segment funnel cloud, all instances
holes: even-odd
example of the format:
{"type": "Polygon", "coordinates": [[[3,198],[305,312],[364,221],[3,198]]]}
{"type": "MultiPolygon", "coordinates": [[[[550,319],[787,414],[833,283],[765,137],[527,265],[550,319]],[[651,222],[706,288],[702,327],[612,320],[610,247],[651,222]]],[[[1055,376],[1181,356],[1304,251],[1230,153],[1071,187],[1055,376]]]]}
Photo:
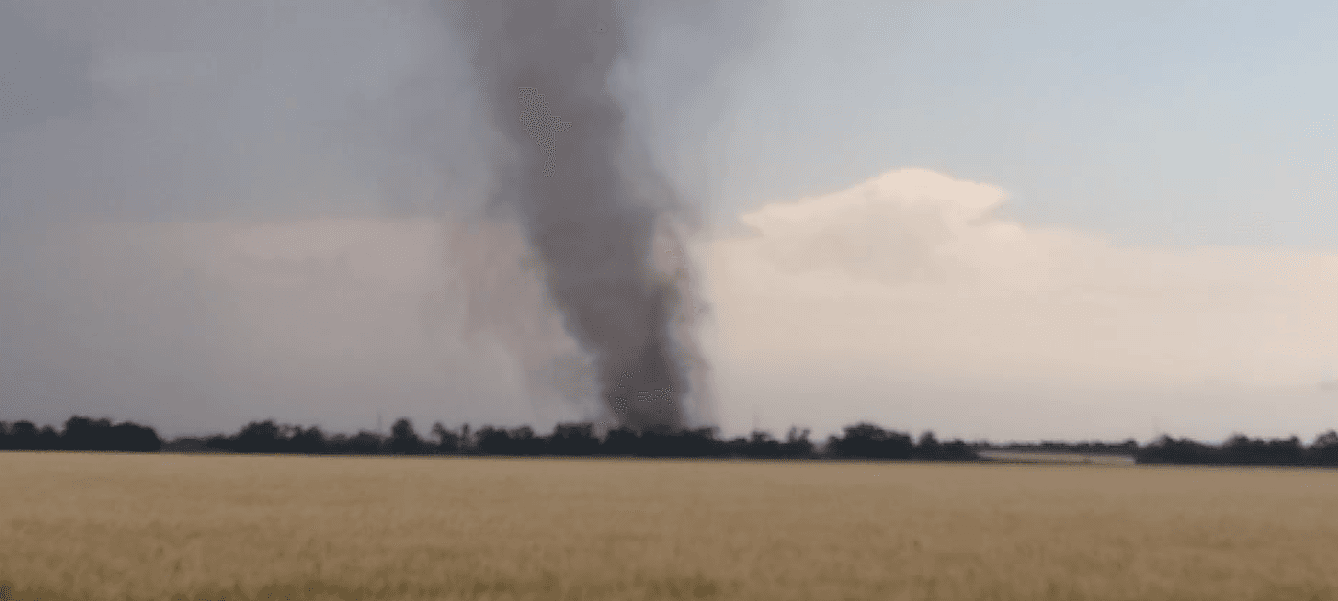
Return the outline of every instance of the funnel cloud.
{"type": "Polygon", "coordinates": [[[603,407],[619,426],[645,431],[677,430],[690,420],[684,405],[692,392],[692,371],[702,364],[693,338],[690,307],[698,306],[690,285],[692,270],[682,249],[689,208],[652,166],[644,140],[638,140],[627,125],[627,112],[610,91],[607,83],[627,45],[625,14],[613,1],[536,2],[471,0],[459,21],[473,43],[472,66],[493,127],[501,134],[501,147],[494,156],[490,209],[515,220],[534,255],[553,305],[560,311],[564,328],[589,356],[603,407]]]}

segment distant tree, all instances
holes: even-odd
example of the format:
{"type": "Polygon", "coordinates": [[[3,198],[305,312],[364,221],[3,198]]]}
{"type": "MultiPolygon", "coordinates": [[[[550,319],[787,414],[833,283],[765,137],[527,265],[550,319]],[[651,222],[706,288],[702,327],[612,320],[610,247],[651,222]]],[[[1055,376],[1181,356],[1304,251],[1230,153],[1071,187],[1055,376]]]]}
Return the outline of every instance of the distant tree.
{"type": "Polygon", "coordinates": [[[640,448],[640,436],[636,431],[626,428],[614,428],[607,433],[600,449],[601,454],[617,456],[634,456],[639,454],[640,448]]]}
{"type": "Polygon", "coordinates": [[[254,421],[247,424],[234,438],[232,442],[233,450],[245,453],[278,453],[285,450],[287,439],[281,435],[281,428],[271,419],[258,422],[254,421]]]}
{"type": "Polygon", "coordinates": [[[1220,450],[1189,439],[1174,439],[1168,435],[1164,435],[1146,447],[1140,450],[1136,458],[1137,463],[1162,464],[1203,464],[1220,463],[1222,458],[1220,450]]]}
{"type": "Polygon", "coordinates": [[[132,452],[159,452],[164,443],[153,428],[129,422],[124,422],[111,427],[112,450],[132,452]]]}
{"type": "Polygon", "coordinates": [[[1137,462],[1144,463],[1259,465],[1315,465],[1338,464],[1338,433],[1327,433],[1317,438],[1309,448],[1303,446],[1295,435],[1285,439],[1252,439],[1242,434],[1235,434],[1218,446],[1207,445],[1190,439],[1175,439],[1169,436],[1163,436],[1145,447],[1139,448],[1126,442],[1126,448],[1133,446],[1137,462]]]}
{"type": "Polygon", "coordinates": [[[913,451],[913,457],[918,459],[935,460],[943,459],[942,447],[932,431],[927,430],[921,434],[920,438],[913,451]]]}
{"type": "Polygon", "coordinates": [[[975,450],[967,443],[960,439],[954,439],[946,443],[941,443],[940,454],[940,459],[948,461],[971,461],[979,459],[979,457],[975,450]]]}
{"type": "Polygon", "coordinates": [[[410,419],[402,416],[393,423],[391,433],[390,448],[392,453],[400,455],[413,454],[420,454],[425,450],[423,442],[416,433],[410,419]]]}
{"type": "Polygon", "coordinates": [[[38,448],[38,430],[36,426],[33,422],[25,420],[21,420],[14,423],[10,429],[10,434],[11,448],[19,450],[34,450],[38,448]]]}
{"type": "Polygon", "coordinates": [[[778,458],[781,454],[781,443],[773,438],[769,432],[756,430],[751,433],[746,445],[743,450],[744,456],[755,458],[778,458]]]}
{"type": "Polygon", "coordinates": [[[1256,444],[1246,436],[1239,434],[1234,434],[1222,446],[1220,456],[1223,463],[1236,464],[1260,464],[1264,459],[1259,451],[1263,444],[1256,444]]]}
{"type": "Polygon", "coordinates": [[[726,450],[721,441],[717,439],[717,430],[713,427],[703,427],[693,430],[687,430],[681,433],[680,438],[684,456],[691,457],[721,456],[726,454],[726,450]]]}
{"type": "Polygon", "coordinates": [[[206,438],[204,443],[206,448],[221,451],[227,451],[236,452],[233,438],[220,434],[210,436],[206,438]]]}
{"type": "Polygon", "coordinates": [[[690,430],[670,431],[666,429],[638,431],[625,428],[619,428],[609,431],[600,447],[599,453],[605,455],[651,457],[699,457],[731,455],[738,456],[747,456],[750,447],[747,439],[738,439],[738,445],[719,441],[715,437],[715,429],[707,427],[690,430]]]}
{"type": "Polygon", "coordinates": [[[506,430],[486,425],[477,430],[477,445],[478,449],[481,453],[493,455],[506,455],[512,453],[512,449],[510,433],[506,430]]]}
{"type": "Polygon", "coordinates": [[[111,438],[112,425],[109,419],[105,418],[95,420],[85,416],[71,416],[66,422],[61,436],[64,448],[70,450],[97,450],[101,451],[114,450],[115,445],[111,438]]]}
{"type": "Polygon", "coordinates": [[[544,454],[546,444],[546,440],[535,435],[533,429],[528,426],[521,426],[510,431],[510,442],[511,448],[506,454],[524,456],[535,456],[544,454]]]}
{"type": "Polygon", "coordinates": [[[37,434],[37,443],[35,447],[38,450],[59,450],[61,447],[61,439],[59,433],[49,425],[41,427],[37,434]]]}
{"type": "Polygon", "coordinates": [[[660,458],[678,456],[681,452],[679,445],[680,440],[677,435],[665,429],[645,429],[636,433],[635,439],[626,439],[632,441],[631,454],[635,456],[660,458]]]}
{"type": "Polygon", "coordinates": [[[745,437],[736,437],[721,442],[721,455],[728,457],[747,457],[749,452],[750,439],[745,437]]]}
{"type": "Polygon", "coordinates": [[[1299,438],[1293,435],[1286,439],[1274,439],[1269,441],[1268,446],[1269,456],[1281,465],[1299,465],[1303,463],[1305,458],[1305,449],[1300,442],[1299,438]]]}
{"type": "Polygon", "coordinates": [[[1308,450],[1308,463],[1313,465],[1338,466],[1338,432],[1332,429],[1316,437],[1308,450]]]}
{"type": "Polygon", "coordinates": [[[13,448],[10,433],[10,425],[8,422],[0,421],[0,450],[9,450],[13,448]]]}
{"type": "Polygon", "coordinates": [[[1235,434],[1223,446],[1221,454],[1224,463],[1242,465],[1296,465],[1302,463],[1304,450],[1295,436],[1282,440],[1275,439],[1267,441],[1260,439],[1251,439],[1242,434],[1235,434]]]}
{"type": "Polygon", "coordinates": [[[349,437],[341,434],[332,437],[328,445],[332,452],[341,454],[364,455],[380,454],[384,446],[384,440],[379,434],[361,429],[356,435],[349,437]]]}
{"type": "Polygon", "coordinates": [[[537,455],[544,453],[546,440],[535,435],[531,427],[525,426],[509,430],[488,426],[484,426],[477,431],[477,447],[480,452],[492,455],[510,455],[514,456],[537,455]]]}
{"type": "Polygon", "coordinates": [[[439,421],[434,423],[432,430],[433,437],[436,441],[435,447],[437,452],[449,454],[459,452],[461,445],[461,436],[445,428],[442,423],[439,421]]]}
{"type": "Polygon", "coordinates": [[[844,437],[831,439],[829,445],[836,456],[848,458],[883,459],[910,459],[913,449],[913,444],[910,436],[903,433],[885,430],[871,423],[863,422],[844,428],[844,437]]]}
{"type": "Polygon", "coordinates": [[[587,456],[596,454],[599,449],[600,441],[594,435],[594,425],[590,423],[566,423],[557,425],[548,440],[548,450],[550,454],[568,456],[587,456]]]}
{"type": "Polygon", "coordinates": [[[912,452],[912,456],[917,459],[940,461],[969,461],[979,459],[974,448],[963,440],[957,439],[947,442],[940,442],[932,431],[924,431],[912,452]]]}
{"type": "Polygon", "coordinates": [[[326,436],[325,443],[326,453],[333,454],[341,454],[349,452],[347,448],[350,437],[343,433],[336,432],[326,436]]]}
{"type": "Polygon", "coordinates": [[[815,447],[809,439],[811,431],[806,428],[802,430],[792,426],[788,432],[786,437],[786,441],[781,445],[781,455],[787,457],[795,458],[808,457],[812,456],[815,447]]]}
{"type": "Polygon", "coordinates": [[[67,450],[151,452],[160,450],[162,443],[153,428],[129,422],[113,425],[109,418],[94,419],[84,416],[71,416],[65,423],[63,431],[60,435],[60,447],[67,450]]]}
{"type": "Polygon", "coordinates": [[[313,455],[329,452],[328,445],[323,431],[318,426],[312,426],[306,429],[295,428],[289,440],[289,451],[297,453],[313,455]]]}

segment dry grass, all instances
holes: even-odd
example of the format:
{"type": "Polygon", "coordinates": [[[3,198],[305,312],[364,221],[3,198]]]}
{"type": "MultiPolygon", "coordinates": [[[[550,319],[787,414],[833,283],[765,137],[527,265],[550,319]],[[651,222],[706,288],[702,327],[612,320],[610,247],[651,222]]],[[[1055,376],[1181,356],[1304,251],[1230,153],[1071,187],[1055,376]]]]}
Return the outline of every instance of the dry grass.
{"type": "Polygon", "coordinates": [[[1299,470],[1016,465],[964,465],[685,461],[124,455],[0,452],[0,575],[13,599],[620,599],[1128,599],[1338,599],[1338,472],[1299,470]]]}

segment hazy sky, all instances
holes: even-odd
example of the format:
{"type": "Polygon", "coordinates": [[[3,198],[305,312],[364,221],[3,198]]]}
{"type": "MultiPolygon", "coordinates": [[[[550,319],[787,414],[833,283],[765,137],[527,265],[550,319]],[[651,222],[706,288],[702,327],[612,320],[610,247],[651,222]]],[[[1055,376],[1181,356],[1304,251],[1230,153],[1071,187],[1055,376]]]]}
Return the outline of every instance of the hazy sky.
{"type": "MultiPolygon", "coordinates": [[[[1161,431],[1213,440],[1235,431],[1305,438],[1338,425],[1338,392],[1319,385],[1338,376],[1338,87],[1338,8],[1331,3],[901,3],[852,1],[716,8],[705,22],[670,21],[650,4],[635,12],[631,56],[612,84],[668,174],[711,219],[694,249],[710,314],[703,330],[721,426],[729,433],[809,425],[821,436],[857,419],[950,437],[1147,439],[1161,431]]],[[[560,368],[579,357],[526,265],[523,246],[505,224],[472,221],[485,193],[489,126],[470,84],[468,65],[443,11],[428,2],[0,2],[0,419],[56,422],[77,411],[151,423],[167,434],[229,430],[263,417],[348,431],[407,414],[424,430],[432,421],[548,425],[584,416],[591,406],[562,402],[589,386],[560,368]],[[463,265],[495,265],[496,284],[487,299],[524,318],[481,324],[454,274],[463,265]],[[535,355],[516,358],[497,337],[535,337],[535,355]]]]}

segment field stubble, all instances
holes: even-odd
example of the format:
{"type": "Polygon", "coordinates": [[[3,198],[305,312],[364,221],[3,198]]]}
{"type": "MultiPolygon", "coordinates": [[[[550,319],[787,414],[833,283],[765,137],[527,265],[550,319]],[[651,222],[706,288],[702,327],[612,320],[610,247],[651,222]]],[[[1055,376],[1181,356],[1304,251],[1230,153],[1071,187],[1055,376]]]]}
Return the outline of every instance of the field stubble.
{"type": "Polygon", "coordinates": [[[248,456],[0,452],[0,577],[11,599],[769,599],[994,599],[999,600],[1338,599],[1338,472],[1319,470],[891,463],[248,456]]]}

